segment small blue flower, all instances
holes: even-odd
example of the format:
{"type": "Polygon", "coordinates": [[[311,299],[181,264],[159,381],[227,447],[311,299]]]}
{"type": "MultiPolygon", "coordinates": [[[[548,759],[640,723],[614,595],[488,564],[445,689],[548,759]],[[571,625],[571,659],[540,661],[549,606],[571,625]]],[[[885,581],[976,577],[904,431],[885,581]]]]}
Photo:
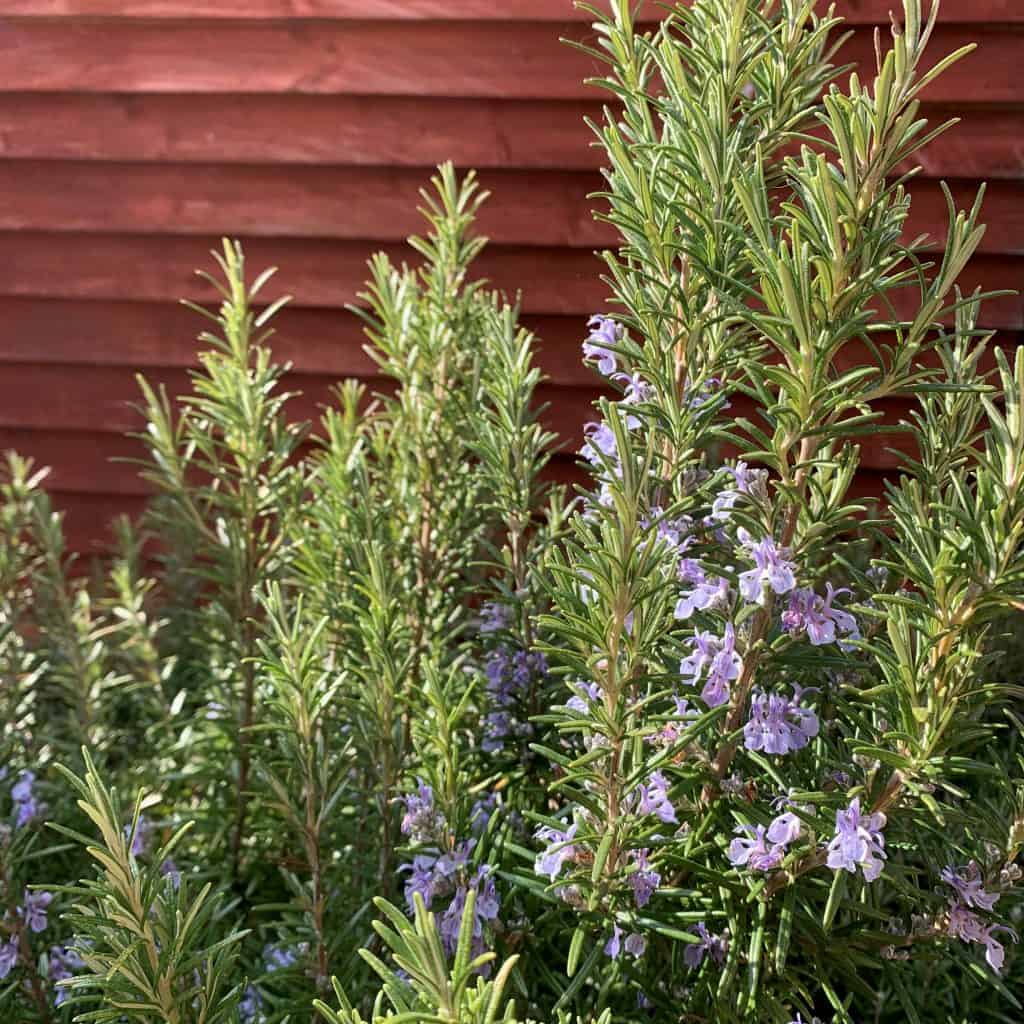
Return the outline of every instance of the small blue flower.
{"type": "Polygon", "coordinates": [[[600,372],[605,376],[609,377],[615,374],[617,368],[616,353],[610,348],[620,344],[624,334],[624,329],[611,318],[595,313],[588,322],[589,336],[582,346],[584,357],[596,360],[600,372]]]}
{"type": "Polygon", "coordinates": [[[802,749],[818,734],[820,726],[818,717],[812,709],[802,707],[800,703],[803,693],[809,692],[795,684],[792,699],[776,694],[755,693],[751,700],[750,716],[744,728],[744,744],[747,749],[775,755],[782,755],[802,749]]]}
{"type": "Polygon", "coordinates": [[[33,892],[26,889],[24,895],[24,905],[17,908],[19,914],[31,930],[36,933],[44,931],[48,925],[47,910],[53,899],[52,893],[43,891],[33,892]]]}
{"type": "Polygon", "coordinates": [[[419,779],[416,793],[398,799],[405,805],[405,812],[400,825],[402,834],[410,836],[415,842],[430,842],[445,826],[445,817],[436,807],[432,788],[419,779]]]}
{"type": "Polygon", "coordinates": [[[17,780],[11,790],[11,796],[16,808],[16,827],[21,828],[40,815],[43,810],[34,793],[34,786],[36,779],[35,773],[30,770],[20,772],[17,780]]]}
{"type": "Polygon", "coordinates": [[[667,824],[678,824],[675,810],[668,796],[668,780],[661,771],[655,771],[650,777],[647,783],[641,784],[638,788],[637,810],[639,814],[646,815],[654,814],[663,822],[667,824]]]}
{"type": "Polygon", "coordinates": [[[887,820],[883,813],[861,814],[859,798],[855,798],[847,808],[838,810],[836,814],[836,833],[828,846],[827,866],[835,870],[843,869],[854,874],[859,866],[862,870],[866,881],[871,882],[878,878],[882,871],[885,858],[883,828],[887,820]]]}
{"type": "Polygon", "coordinates": [[[20,948],[19,941],[17,936],[12,936],[6,943],[0,944],[0,980],[5,979],[15,967],[18,961],[20,948]]]}
{"type": "Polygon", "coordinates": [[[635,901],[638,908],[644,907],[649,901],[651,897],[661,883],[661,875],[649,867],[649,849],[641,849],[633,852],[632,859],[637,869],[627,876],[627,880],[634,892],[635,901]]]}
{"type": "Polygon", "coordinates": [[[552,882],[556,879],[565,863],[575,860],[576,851],[571,841],[577,832],[577,826],[574,822],[568,829],[563,832],[549,826],[542,826],[537,829],[534,837],[548,844],[547,848],[537,855],[534,867],[535,873],[548,876],[552,882]]]}

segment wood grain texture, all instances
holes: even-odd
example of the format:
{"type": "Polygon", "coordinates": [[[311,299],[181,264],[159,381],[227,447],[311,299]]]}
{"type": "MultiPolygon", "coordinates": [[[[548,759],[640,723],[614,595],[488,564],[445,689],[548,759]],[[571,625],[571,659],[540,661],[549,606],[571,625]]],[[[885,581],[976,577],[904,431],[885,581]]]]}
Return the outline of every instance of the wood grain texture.
{"type": "MultiPolygon", "coordinates": [[[[0,0],[0,15],[47,16],[81,16],[157,18],[190,17],[204,19],[268,19],[291,18],[417,20],[552,21],[591,21],[591,15],[576,8],[572,0],[427,0],[45,0],[43,0],[0,0]]],[[[941,0],[940,17],[943,22],[983,23],[989,21],[1024,22],[1024,10],[1016,0],[941,0]]],[[[852,24],[888,23],[891,11],[901,16],[901,0],[840,0],[839,13],[852,24]]],[[[657,13],[657,5],[648,2],[640,7],[646,17],[657,13]]]]}
{"type": "MultiPolygon", "coordinates": [[[[593,170],[605,162],[584,119],[600,121],[602,105],[597,101],[221,94],[85,94],[63,92],[0,94],[0,158],[263,165],[314,165],[424,168],[451,159],[460,168],[593,170]]],[[[962,121],[919,155],[927,176],[1024,180],[1024,110],[970,105],[954,108],[930,105],[921,112],[934,125],[959,116],[962,121]]]]}
{"type": "MultiPolygon", "coordinates": [[[[173,302],[182,297],[203,303],[214,300],[212,288],[194,273],[195,267],[208,265],[204,253],[218,244],[217,240],[153,235],[59,235],[37,232],[0,232],[0,296],[113,299],[128,295],[143,301],[173,302]]],[[[602,263],[587,250],[536,247],[492,246],[478,259],[477,272],[510,295],[523,288],[522,307],[526,313],[585,316],[605,306],[608,291],[599,278],[602,263]]],[[[250,267],[280,266],[277,284],[281,292],[293,295],[296,306],[339,307],[356,301],[365,281],[367,246],[357,243],[318,240],[243,238],[250,267]]],[[[969,264],[960,278],[964,290],[996,291],[1017,288],[1024,277],[1024,258],[980,255],[969,264]]],[[[1017,330],[1024,326],[1024,298],[1016,294],[996,297],[985,304],[985,327],[1017,330]]],[[[914,296],[896,293],[895,306],[902,316],[910,315],[914,296]]],[[[403,246],[380,246],[395,260],[412,259],[412,251],[403,246]]]]}
{"type": "MultiPolygon", "coordinates": [[[[129,295],[137,299],[170,302],[183,298],[207,303],[215,298],[212,288],[194,273],[197,266],[209,267],[208,251],[219,246],[219,239],[150,235],[64,235],[24,231],[0,232],[0,295],[68,298],[111,299],[129,295]]],[[[523,308],[530,313],[585,315],[601,307],[607,290],[598,278],[602,264],[589,250],[491,246],[476,264],[478,273],[511,296],[523,288],[523,308]]],[[[250,267],[280,266],[279,291],[293,295],[298,306],[339,307],[356,301],[366,279],[366,258],[375,248],[364,243],[298,239],[242,238],[250,267]]],[[[397,261],[412,260],[415,254],[407,246],[376,246],[397,261]]]]}
{"type": "MultiPolygon", "coordinates": [[[[486,22],[459,22],[457,32],[444,22],[376,21],[329,22],[317,21],[256,22],[35,19],[12,18],[0,23],[0,60],[4,64],[1,91],[302,93],[332,95],[412,95],[525,99],[594,99],[595,91],[585,80],[602,72],[603,63],[561,43],[559,36],[593,43],[594,31],[578,23],[515,22],[497,30],[486,22]]],[[[926,90],[923,97],[934,102],[1024,103],[1024,82],[1019,67],[1024,28],[983,24],[970,27],[969,37],[978,44],[978,55],[956,64],[926,90]]],[[[873,65],[872,28],[856,27],[837,59],[858,63],[865,71],[873,65]]],[[[960,25],[942,25],[935,31],[932,46],[936,58],[961,46],[968,37],[960,25]]]]}
{"type": "MultiPolygon", "coordinates": [[[[427,169],[217,166],[35,161],[0,163],[0,231],[160,233],[178,235],[241,234],[253,237],[364,240],[369,243],[399,243],[423,227],[417,208],[427,169]]],[[[493,194],[478,218],[479,231],[498,245],[588,248],[614,247],[618,236],[613,228],[592,215],[602,204],[587,197],[602,188],[602,178],[594,172],[491,170],[481,175],[482,185],[493,194]]],[[[989,226],[979,251],[1006,254],[1024,252],[1024,182],[996,181],[987,190],[985,214],[989,226]]],[[[914,183],[909,235],[926,234],[942,245],[948,221],[946,199],[937,181],[919,178],[914,183]]],[[[954,182],[952,192],[958,207],[970,207],[977,190],[973,183],[954,182]]]]}

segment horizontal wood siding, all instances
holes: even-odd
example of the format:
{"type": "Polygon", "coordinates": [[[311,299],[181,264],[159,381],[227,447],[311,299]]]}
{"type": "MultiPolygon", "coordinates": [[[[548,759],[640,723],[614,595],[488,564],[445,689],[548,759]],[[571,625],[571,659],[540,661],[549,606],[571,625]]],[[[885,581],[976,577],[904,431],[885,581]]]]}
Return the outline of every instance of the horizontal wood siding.
{"type": "MultiPolygon", "coordinates": [[[[588,18],[563,0],[24,0],[0,0],[0,426],[0,449],[14,447],[52,466],[55,501],[68,509],[71,545],[83,549],[102,537],[111,514],[138,511],[146,489],[123,459],[139,452],[124,432],[138,429],[136,371],[180,393],[195,362],[196,316],[176,303],[180,297],[210,302],[213,292],[194,272],[223,233],[244,239],[250,266],[278,265],[277,287],[295,297],[278,321],[277,352],[294,364],[295,416],[315,419],[335,380],[352,374],[374,381],[357,320],[342,307],[357,300],[372,250],[407,259],[403,238],[418,228],[415,194],[441,159],[480,169],[483,185],[494,193],[480,225],[493,242],[480,261],[480,272],[511,293],[522,291],[525,322],[541,336],[550,424],[567,442],[553,471],[566,475],[595,391],[594,378],[578,359],[584,320],[606,300],[595,249],[615,242],[607,227],[593,221],[588,193],[599,187],[601,158],[584,120],[599,118],[604,96],[582,81],[602,65],[560,43],[560,37],[594,41],[588,18]]],[[[1024,6],[1020,0],[945,0],[933,52],[938,55],[974,40],[980,49],[925,92],[924,115],[936,121],[959,115],[963,122],[927,149],[914,190],[912,229],[942,239],[946,215],[939,179],[946,178],[959,204],[969,204],[982,180],[990,181],[985,210],[989,231],[961,285],[1016,289],[1024,283],[1024,6]]],[[[853,26],[842,59],[870,62],[873,32],[898,0],[842,0],[837,5],[853,26]]],[[[1004,294],[985,305],[984,324],[998,330],[997,345],[1012,350],[1024,337],[1024,299],[1004,294]]],[[[871,495],[896,461],[881,439],[868,440],[858,491],[871,495]]],[[[893,422],[907,410],[893,402],[885,414],[893,422]]],[[[897,305],[912,309],[909,293],[897,305]]]]}

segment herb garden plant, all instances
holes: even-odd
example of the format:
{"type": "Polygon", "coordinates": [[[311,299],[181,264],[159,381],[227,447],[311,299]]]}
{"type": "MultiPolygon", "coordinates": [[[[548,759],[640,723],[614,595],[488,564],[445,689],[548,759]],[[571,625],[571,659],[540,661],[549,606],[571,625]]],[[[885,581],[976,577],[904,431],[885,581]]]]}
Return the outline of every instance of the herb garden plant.
{"type": "Polygon", "coordinates": [[[834,65],[840,21],[810,0],[693,0],[642,32],[625,0],[591,10],[611,107],[594,129],[608,164],[598,208],[622,240],[605,258],[609,305],[588,323],[582,354],[607,385],[580,453],[589,481],[573,492],[549,483],[550,436],[536,405],[535,341],[509,301],[472,277],[478,185],[443,166],[425,200],[417,269],[374,257],[361,306],[371,353],[390,386],[373,393],[345,382],[318,425],[294,423],[267,327],[283,300],[265,302],[269,273],[250,280],[237,244],[218,254],[220,295],[190,392],[177,403],[142,381],[143,473],[155,494],[141,524],[117,524],[114,552],[91,572],[72,561],[36,469],[10,454],[0,481],[0,1005],[6,1021],[225,1024],[265,1022],[764,1022],[1014,1022],[1023,1014],[1024,960],[1016,951],[1024,825],[1023,690],[998,669],[1024,598],[1024,357],[1008,358],[977,325],[983,295],[961,296],[955,282],[980,241],[979,207],[951,214],[943,256],[907,234],[913,155],[941,131],[920,118],[920,90],[966,53],[927,55],[937,9],[909,0],[866,79],[834,65]],[[859,441],[882,430],[900,459],[880,501],[858,492],[859,441]]]}

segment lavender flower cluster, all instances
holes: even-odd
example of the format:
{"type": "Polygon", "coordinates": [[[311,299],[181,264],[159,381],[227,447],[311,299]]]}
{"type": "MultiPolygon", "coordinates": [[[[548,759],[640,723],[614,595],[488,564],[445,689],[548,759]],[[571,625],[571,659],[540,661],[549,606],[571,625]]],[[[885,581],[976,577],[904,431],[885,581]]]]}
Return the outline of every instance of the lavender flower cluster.
{"type": "MultiPolygon", "coordinates": [[[[498,924],[500,902],[491,866],[483,863],[472,870],[471,859],[477,840],[471,839],[457,843],[449,833],[445,816],[436,806],[433,788],[419,780],[416,793],[402,798],[407,811],[401,822],[402,833],[417,843],[431,843],[433,848],[415,854],[411,864],[403,865],[400,870],[408,873],[404,893],[409,912],[414,912],[416,895],[420,897],[427,909],[434,909],[437,900],[448,899],[448,904],[440,914],[439,931],[443,946],[452,955],[458,945],[461,923],[469,893],[474,892],[471,947],[475,956],[485,951],[484,928],[498,924]]],[[[492,803],[485,799],[475,804],[470,815],[472,828],[482,831],[493,809],[492,803]]]]}
{"type": "Polygon", "coordinates": [[[949,903],[947,933],[950,938],[957,938],[966,943],[976,943],[984,946],[986,961],[995,972],[1001,972],[1005,957],[1004,945],[995,937],[997,932],[1007,933],[1013,942],[1018,942],[1017,934],[1007,926],[996,923],[986,923],[975,911],[991,912],[1000,898],[1000,894],[986,891],[977,862],[971,861],[965,869],[945,868],[941,874],[941,879],[954,889],[955,897],[949,903]]]}
{"type": "Polygon", "coordinates": [[[488,653],[485,668],[486,688],[491,708],[484,717],[481,747],[487,753],[497,753],[503,750],[507,739],[511,736],[522,738],[532,734],[532,726],[517,714],[517,709],[535,682],[547,673],[547,663],[543,654],[514,648],[507,644],[501,644],[488,653]]]}
{"type": "Polygon", "coordinates": [[[785,811],[774,819],[768,826],[743,824],[736,827],[737,837],[731,841],[727,855],[733,866],[748,867],[752,870],[764,872],[779,868],[786,855],[788,846],[800,837],[802,829],[801,819],[791,811],[785,811]]]}
{"type": "MultiPolygon", "coordinates": [[[[3,921],[10,933],[9,938],[0,945],[0,980],[4,980],[20,962],[22,951],[21,929],[26,929],[34,934],[40,934],[48,929],[48,910],[53,900],[53,895],[45,891],[34,891],[25,889],[22,903],[15,908],[15,917],[12,921],[10,913],[5,914],[3,921]]],[[[71,977],[74,971],[84,966],[79,955],[72,949],[55,944],[50,951],[48,959],[50,980],[55,983],[71,977]]],[[[67,990],[58,987],[54,996],[55,1005],[61,1006],[67,997],[67,990]]]]}
{"type": "MultiPolygon", "coordinates": [[[[35,793],[36,774],[32,771],[27,769],[21,771],[11,788],[10,794],[15,814],[15,828],[23,828],[33,821],[42,817],[46,811],[46,807],[37,797],[35,793]]],[[[0,782],[7,777],[7,768],[0,768],[0,782]]]]}

